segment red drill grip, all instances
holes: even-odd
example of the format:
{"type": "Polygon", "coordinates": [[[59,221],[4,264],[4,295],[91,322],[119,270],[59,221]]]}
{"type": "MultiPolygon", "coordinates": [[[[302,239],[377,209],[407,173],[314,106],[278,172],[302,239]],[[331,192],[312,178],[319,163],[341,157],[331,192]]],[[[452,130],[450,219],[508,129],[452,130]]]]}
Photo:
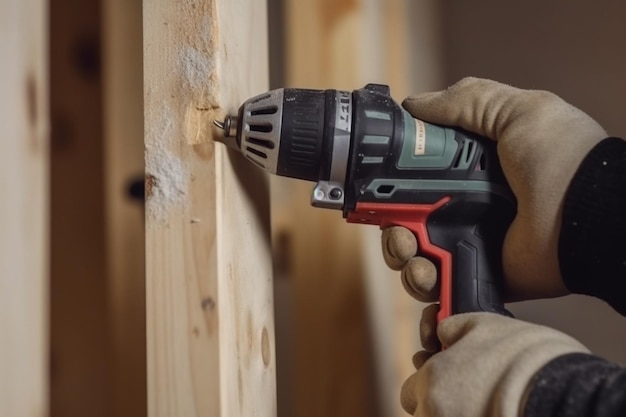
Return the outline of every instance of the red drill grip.
{"type": "Polygon", "coordinates": [[[378,225],[382,229],[392,226],[402,226],[412,231],[416,236],[420,253],[439,264],[440,298],[440,308],[437,318],[438,323],[451,315],[452,291],[452,256],[448,251],[433,244],[430,239],[426,225],[429,215],[449,202],[452,197],[445,197],[433,204],[398,204],[376,203],[357,203],[355,211],[348,213],[347,222],[378,225]]]}

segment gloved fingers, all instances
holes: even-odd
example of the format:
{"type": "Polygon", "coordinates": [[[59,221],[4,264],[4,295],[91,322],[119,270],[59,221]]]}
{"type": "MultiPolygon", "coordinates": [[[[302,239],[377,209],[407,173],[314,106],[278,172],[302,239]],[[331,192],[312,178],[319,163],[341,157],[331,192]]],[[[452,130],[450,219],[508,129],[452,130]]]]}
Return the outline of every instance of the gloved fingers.
{"type": "Polygon", "coordinates": [[[461,314],[455,314],[441,321],[437,328],[437,337],[444,346],[450,347],[477,326],[479,319],[488,320],[491,314],[485,313],[465,313],[461,314]]]}
{"type": "Polygon", "coordinates": [[[413,373],[403,384],[401,388],[400,399],[401,405],[404,410],[408,413],[412,415],[414,414],[417,407],[416,385],[417,381],[417,373],[413,373]]]}
{"type": "MultiPolygon", "coordinates": [[[[403,409],[410,414],[414,414],[417,408],[417,387],[418,373],[415,372],[404,382],[401,388],[400,398],[403,409]]],[[[436,353],[424,351],[419,351],[413,357],[413,364],[418,371],[421,368],[427,360],[431,358],[436,353]]]]}
{"type": "Polygon", "coordinates": [[[517,416],[524,405],[524,395],[534,374],[551,360],[562,355],[575,352],[588,353],[587,349],[573,338],[548,327],[528,323],[493,313],[479,312],[454,315],[442,321],[438,327],[439,338],[448,348],[438,353],[418,352],[413,358],[414,365],[419,369],[409,377],[403,385],[401,393],[401,403],[404,409],[416,417],[471,416],[517,416]]]}
{"type": "Polygon", "coordinates": [[[423,309],[420,324],[420,337],[421,343],[424,349],[429,352],[438,352],[441,347],[437,334],[437,314],[439,310],[439,304],[432,304],[423,309]]]}
{"type": "Polygon", "coordinates": [[[441,343],[446,347],[450,347],[471,333],[472,337],[479,340],[495,339],[493,336],[507,334],[511,332],[518,333],[525,326],[529,326],[525,322],[509,317],[494,313],[486,312],[473,312],[471,313],[456,314],[445,319],[437,326],[437,336],[441,343]]]}
{"type": "Polygon", "coordinates": [[[426,302],[436,302],[439,296],[439,282],[437,278],[437,270],[435,266],[431,261],[423,257],[417,256],[408,260],[402,270],[401,277],[402,283],[406,291],[413,297],[419,301],[426,302]]]}
{"type": "Polygon", "coordinates": [[[489,80],[470,77],[467,77],[443,91],[412,96],[404,100],[402,104],[405,109],[416,118],[433,123],[451,126],[457,126],[490,138],[497,140],[499,128],[506,125],[508,119],[515,107],[511,102],[521,98],[525,92],[514,87],[489,80]]]}
{"type": "Polygon", "coordinates": [[[482,312],[473,312],[454,315],[447,318],[440,323],[437,328],[437,334],[439,339],[444,346],[450,347],[464,338],[470,343],[478,343],[489,340],[502,346],[506,346],[501,342],[505,339],[516,339],[525,343],[530,348],[535,341],[548,342],[556,347],[560,342],[585,352],[586,348],[573,338],[549,327],[529,323],[509,317],[494,313],[482,312]]]}
{"type": "Polygon", "coordinates": [[[384,229],[381,238],[383,257],[388,267],[394,270],[401,270],[409,260],[416,255],[418,248],[417,240],[414,234],[408,228],[397,226],[393,226],[384,229]]]}
{"type": "Polygon", "coordinates": [[[425,362],[433,356],[436,352],[431,352],[427,351],[423,350],[425,351],[420,351],[414,354],[412,358],[412,363],[416,370],[418,370],[423,366],[425,362]]]}

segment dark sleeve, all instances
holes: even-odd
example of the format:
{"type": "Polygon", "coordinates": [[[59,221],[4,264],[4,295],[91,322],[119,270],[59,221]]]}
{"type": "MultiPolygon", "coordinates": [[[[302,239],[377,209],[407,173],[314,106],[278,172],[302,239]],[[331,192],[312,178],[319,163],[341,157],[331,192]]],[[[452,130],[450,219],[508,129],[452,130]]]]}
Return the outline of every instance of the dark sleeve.
{"type": "Polygon", "coordinates": [[[594,147],[583,161],[571,182],[564,201],[562,226],[559,241],[559,262],[564,283],[571,292],[594,296],[606,301],[621,314],[626,316],[626,141],[616,138],[607,138],[594,147]]]}
{"type": "MultiPolygon", "coordinates": [[[[595,296],[606,301],[621,314],[626,316],[626,142],[616,138],[608,138],[598,144],[584,159],[571,182],[565,197],[561,233],[559,239],[559,259],[562,276],[565,284],[571,292],[595,296]]],[[[589,354],[569,354],[557,358],[547,364],[533,377],[523,413],[524,417],[626,417],[626,368],[589,354]]]]}
{"type": "Polygon", "coordinates": [[[626,417],[626,368],[589,354],[576,353],[562,356],[553,360],[543,367],[533,378],[523,413],[523,417],[626,417]]]}

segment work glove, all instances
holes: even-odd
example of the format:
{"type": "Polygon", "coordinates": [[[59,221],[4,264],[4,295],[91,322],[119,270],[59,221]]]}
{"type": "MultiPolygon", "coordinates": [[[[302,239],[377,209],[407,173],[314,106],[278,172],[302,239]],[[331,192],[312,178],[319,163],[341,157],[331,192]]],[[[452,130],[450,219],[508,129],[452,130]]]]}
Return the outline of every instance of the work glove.
{"type": "MultiPolygon", "coordinates": [[[[438,353],[423,351],[416,354],[413,359],[417,372],[408,378],[401,390],[401,405],[407,412],[417,417],[522,417],[526,398],[531,387],[529,383],[536,372],[553,359],[565,354],[578,352],[589,353],[585,347],[573,338],[547,327],[528,323],[492,313],[466,313],[452,316],[442,321],[436,330],[440,342],[448,348],[438,353]]],[[[431,347],[435,345],[432,340],[422,340],[423,344],[431,347]]],[[[434,320],[434,314],[425,311],[424,316],[431,316],[424,321],[434,320]]],[[[436,338],[435,334],[426,334],[421,337],[436,338]]]]}
{"type": "MultiPolygon", "coordinates": [[[[506,234],[503,249],[503,267],[505,278],[505,298],[509,301],[560,296],[569,293],[562,281],[558,262],[557,245],[561,224],[563,200],[568,186],[581,161],[598,142],[607,137],[605,130],[589,116],[550,92],[523,90],[489,80],[466,78],[444,91],[408,97],[402,104],[414,117],[431,123],[459,127],[497,141],[498,155],[505,175],[518,202],[517,214],[506,234]]],[[[418,252],[414,236],[407,229],[391,228],[383,231],[383,252],[387,264],[394,269],[403,269],[403,282],[411,294],[422,301],[434,301],[437,292],[436,269],[424,258],[412,259],[418,252]]]]}

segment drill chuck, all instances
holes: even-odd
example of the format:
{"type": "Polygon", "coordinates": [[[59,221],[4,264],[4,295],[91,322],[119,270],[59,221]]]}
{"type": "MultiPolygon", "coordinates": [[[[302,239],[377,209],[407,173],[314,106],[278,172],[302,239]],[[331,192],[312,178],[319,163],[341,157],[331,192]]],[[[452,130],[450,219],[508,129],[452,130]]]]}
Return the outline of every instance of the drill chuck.
{"type": "Polygon", "coordinates": [[[241,106],[237,118],[228,117],[222,122],[213,122],[225,131],[225,137],[221,141],[238,150],[248,159],[269,173],[310,181],[319,182],[313,193],[312,201],[315,206],[342,209],[344,202],[344,188],[350,144],[352,106],[352,93],[347,91],[298,89],[277,89],[250,99],[241,106]],[[236,123],[236,134],[232,136],[232,129],[236,123]]]}

